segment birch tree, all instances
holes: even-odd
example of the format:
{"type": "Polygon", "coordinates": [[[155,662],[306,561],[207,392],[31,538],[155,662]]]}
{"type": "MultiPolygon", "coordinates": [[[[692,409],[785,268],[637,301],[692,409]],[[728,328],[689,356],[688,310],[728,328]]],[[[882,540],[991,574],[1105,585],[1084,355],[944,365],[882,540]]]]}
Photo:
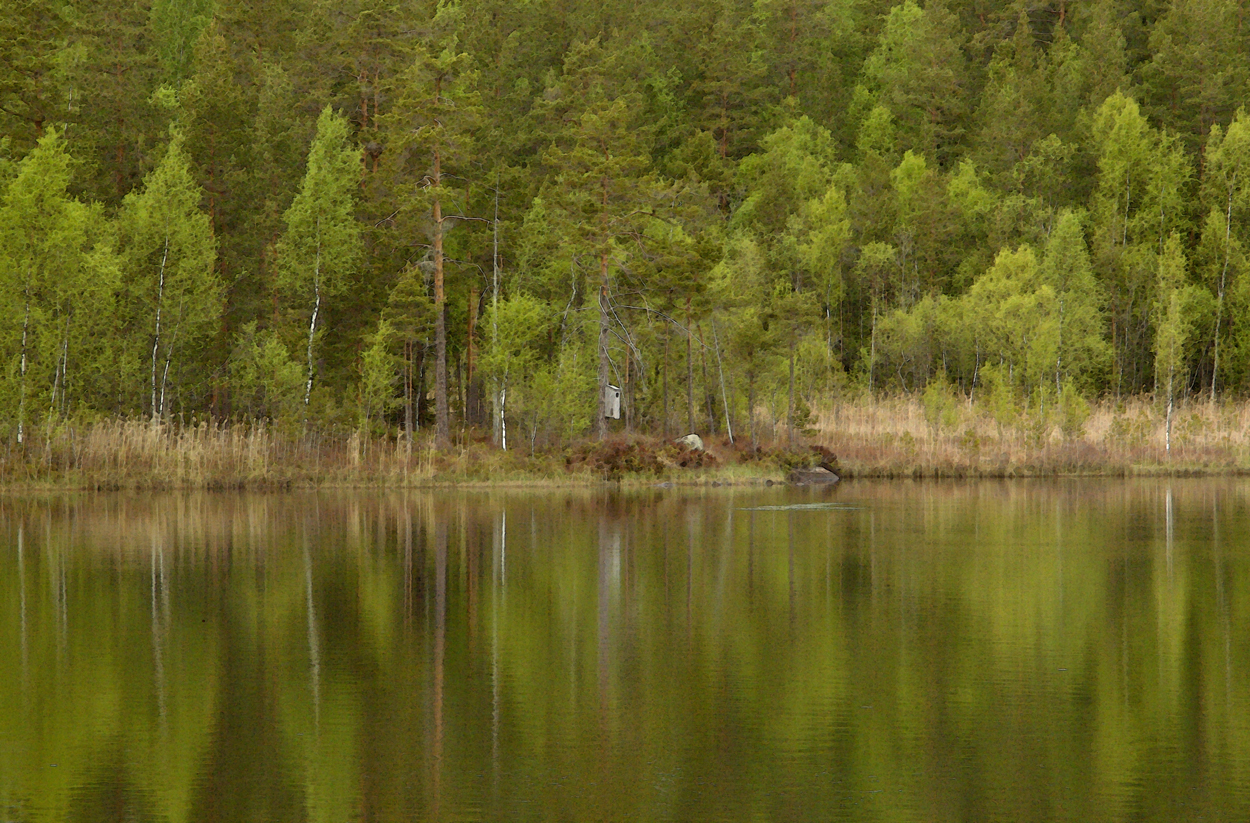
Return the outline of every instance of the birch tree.
{"type": "Polygon", "coordinates": [[[1226,333],[1225,322],[1230,313],[1226,304],[1230,289],[1237,293],[1250,266],[1245,249],[1250,238],[1246,223],[1250,213],[1250,119],[1243,108],[1239,109],[1226,131],[1218,125],[1212,127],[1205,151],[1205,170],[1202,195],[1203,203],[1208,208],[1200,246],[1207,281],[1213,289],[1216,303],[1212,344],[1212,365],[1210,396],[1214,400],[1221,369],[1224,365],[1221,360],[1222,335],[1226,333]]]}
{"type": "Polygon", "coordinates": [[[318,118],[316,134],[309,152],[306,172],[299,190],[284,217],[286,230],[278,245],[279,285],[308,317],[306,344],[306,375],[303,402],[307,414],[316,372],[316,347],[325,301],[343,292],[356,268],[361,252],[360,229],[354,215],[356,193],[360,172],[360,153],[350,144],[347,119],[335,114],[328,105],[318,118]]]}
{"type": "Polygon", "coordinates": [[[59,133],[49,130],[25,159],[0,203],[0,354],[8,366],[3,375],[3,406],[14,422],[17,443],[25,443],[29,421],[35,419],[35,400],[50,409],[67,408],[65,389],[72,345],[80,349],[100,342],[81,333],[83,324],[109,317],[115,272],[107,225],[100,209],[85,205],[68,194],[72,166],[59,133]]]}
{"type": "Polygon", "coordinates": [[[118,219],[124,265],[124,289],[132,334],[129,356],[135,361],[147,360],[148,413],[154,424],[166,415],[169,383],[175,360],[183,352],[196,351],[214,331],[222,309],[223,288],[215,272],[216,244],[208,216],[198,207],[203,193],[193,180],[180,136],[174,135],[159,165],[145,179],[142,190],[126,196],[118,219]]]}
{"type": "Polygon", "coordinates": [[[1165,450],[1170,453],[1174,401],[1178,388],[1184,385],[1186,373],[1186,348],[1193,330],[1192,287],[1187,286],[1185,280],[1186,261],[1179,236],[1174,231],[1169,238],[1159,259],[1158,276],[1155,299],[1150,310],[1155,327],[1155,367],[1158,390],[1163,392],[1166,404],[1165,450]]]}
{"type": "Polygon", "coordinates": [[[1158,258],[1170,233],[1187,227],[1187,194],[1193,173],[1177,139],[1150,126],[1134,100],[1117,92],[1107,99],[1094,115],[1092,129],[1098,157],[1097,185],[1091,202],[1093,221],[1092,244],[1096,268],[1104,278],[1116,357],[1116,392],[1142,390],[1149,382],[1149,318],[1155,284],[1158,258]]]}

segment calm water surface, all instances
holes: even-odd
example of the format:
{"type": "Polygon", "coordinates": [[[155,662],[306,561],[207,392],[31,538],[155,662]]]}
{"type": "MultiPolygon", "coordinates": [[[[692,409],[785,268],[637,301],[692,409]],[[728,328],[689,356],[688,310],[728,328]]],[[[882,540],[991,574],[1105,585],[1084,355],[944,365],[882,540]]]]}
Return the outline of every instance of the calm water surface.
{"type": "Polygon", "coordinates": [[[62,496],[0,499],[0,821],[260,821],[1223,820],[1250,820],[1250,481],[855,483],[820,491],[786,489],[551,493],[62,496]]]}

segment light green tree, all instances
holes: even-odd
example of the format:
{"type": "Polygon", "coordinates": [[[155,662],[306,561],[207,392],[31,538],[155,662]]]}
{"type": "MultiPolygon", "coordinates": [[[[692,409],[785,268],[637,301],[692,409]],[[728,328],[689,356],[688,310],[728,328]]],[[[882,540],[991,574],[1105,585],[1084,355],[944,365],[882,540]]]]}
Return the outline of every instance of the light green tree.
{"type": "Polygon", "coordinates": [[[175,86],[189,77],[192,71],[194,47],[197,39],[212,18],[212,0],[152,0],[150,15],[150,25],[165,81],[175,86]]]}
{"type": "Polygon", "coordinates": [[[1081,214],[1065,210],[1060,216],[1045,246],[1039,273],[1040,282],[1053,290],[1056,302],[1058,340],[1055,351],[1054,376],[1056,393],[1062,394],[1066,385],[1074,385],[1081,390],[1095,389],[1095,379],[1103,375],[1111,357],[1110,347],[1103,337],[1105,322],[1103,308],[1104,295],[1095,277],[1085,240],[1081,214]]]}
{"type": "Polygon", "coordinates": [[[317,131],[309,152],[306,172],[298,193],[284,216],[286,231],[278,245],[279,283],[285,293],[308,312],[306,357],[307,364],[303,403],[308,409],[316,370],[315,347],[324,300],[343,292],[355,272],[361,252],[360,228],[354,216],[355,199],[360,171],[360,152],[350,144],[347,120],[326,107],[317,121],[317,131]]]}
{"type": "Polygon", "coordinates": [[[713,307],[713,321],[721,324],[720,338],[731,365],[745,381],[745,405],[747,421],[747,433],[752,443],[757,440],[755,411],[762,382],[778,368],[777,346],[781,324],[774,323],[770,270],[766,257],[755,237],[747,232],[740,232],[726,239],[722,261],[711,272],[708,296],[713,307]]]}
{"type": "Polygon", "coordinates": [[[359,429],[370,434],[377,423],[399,404],[395,387],[398,375],[398,359],[392,350],[397,337],[396,331],[384,316],[378,322],[376,329],[366,340],[367,346],[361,358],[359,395],[359,429]]]}
{"type": "Polygon", "coordinates": [[[118,217],[125,303],[131,329],[130,358],[148,361],[148,414],[155,423],[167,414],[167,391],[171,369],[178,351],[196,352],[216,330],[224,293],[215,272],[216,242],[207,215],[198,208],[203,194],[193,180],[180,136],[175,133],[159,165],[146,177],[142,190],[127,196],[118,217]]]}
{"type": "Polygon", "coordinates": [[[266,418],[281,423],[293,420],[300,406],[304,384],[303,368],[293,359],[275,331],[257,329],[257,322],[246,323],[236,337],[235,346],[227,365],[234,404],[253,418],[266,418]]]}
{"type": "Polygon", "coordinates": [[[1194,287],[1186,285],[1186,262],[1179,234],[1173,232],[1169,237],[1159,261],[1158,280],[1151,312],[1155,330],[1154,344],[1156,384],[1166,397],[1165,450],[1170,453],[1174,401],[1178,384],[1183,384],[1186,372],[1186,348],[1193,330],[1194,287]]]}
{"type": "Polygon", "coordinates": [[[999,368],[1002,384],[1026,399],[1045,389],[1052,370],[1059,361],[1060,327],[1057,295],[1054,287],[1040,281],[1038,260],[1032,248],[1024,245],[1017,250],[1001,250],[992,267],[975,282],[965,297],[967,317],[977,319],[976,342],[988,361],[999,368]]]}
{"type": "Polygon", "coordinates": [[[1200,250],[1205,280],[1212,286],[1216,302],[1212,346],[1212,369],[1210,395],[1213,402],[1221,369],[1221,335],[1229,311],[1226,304],[1229,293],[1239,293],[1250,264],[1245,253],[1250,237],[1246,222],[1250,214],[1250,120],[1242,107],[1225,130],[1218,125],[1212,126],[1204,154],[1205,165],[1202,190],[1202,200],[1208,211],[1202,230],[1200,250]]]}
{"type": "Polygon", "coordinates": [[[823,304],[827,320],[844,292],[839,261],[851,233],[845,198],[833,179],[834,147],[830,133],[805,117],[800,117],[766,137],[762,151],[744,159],[739,168],[739,181],[748,194],[731,221],[734,227],[753,235],[771,273],[766,289],[770,315],[789,351],[788,432],[792,438],[794,429],[796,353],[801,335],[820,320],[820,309],[823,304]]]}
{"type": "Polygon", "coordinates": [[[1092,124],[1093,145],[1098,157],[1097,181],[1091,204],[1093,257],[1106,289],[1116,362],[1115,385],[1117,392],[1143,390],[1149,383],[1149,311],[1156,282],[1157,259],[1170,232],[1187,228],[1192,168],[1177,139],[1150,126],[1134,100],[1118,92],[1110,96],[1095,113],[1092,124]]]}
{"type": "MultiPolygon", "coordinates": [[[[543,359],[540,346],[548,338],[548,324],[554,316],[546,302],[521,292],[499,302],[489,308],[489,323],[498,332],[492,335],[484,350],[479,364],[483,375],[499,387],[501,422],[501,448],[507,450],[507,397],[515,387],[523,393],[529,393],[534,386],[535,373],[543,359]]],[[[537,397],[532,397],[529,404],[537,409],[537,397]]]]}
{"type": "Polygon", "coordinates": [[[110,227],[99,209],[84,205],[68,194],[72,165],[59,133],[49,130],[23,162],[0,203],[0,316],[0,343],[7,368],[4,377],[4,408],[14,421],[18,443],[24,443],[33,399],[45,401],[52,413],[68,407],[66,388],[70,363],[76,359],[85,368],[100,369],[101,337],[87,338],[85,331],[110,317],[117,272],[110,227]]]}

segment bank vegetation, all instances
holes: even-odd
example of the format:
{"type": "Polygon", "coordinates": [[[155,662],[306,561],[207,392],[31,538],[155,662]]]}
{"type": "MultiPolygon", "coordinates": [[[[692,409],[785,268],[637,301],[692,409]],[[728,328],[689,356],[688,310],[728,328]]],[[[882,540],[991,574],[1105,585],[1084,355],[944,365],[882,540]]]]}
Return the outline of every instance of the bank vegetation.
{"type": "Polygon", "coordinates": [[[1238,410],[1250,395],[1250,26],[1233,0],[1152,5],[1130,0],[1027,4],[869,0],[697,0],[583,3],[493,0],[29,0],[0,7],[0,445],[10,480],[78,477],[107,484],[344,482],[562,473],[560,455],[635,437],[659,444],[698,431],[724,460],[823,443],[854,473],[976,473],[1190,466],[1232,470],[1241,464],[1238,410]]]}
{"type": "Polygon", "coordinates": [[[790,439],[783,420],[759,419],[760,441],[710,435],[702,452],[654,435],[621,432],[610,437],[500,451],[483,430],[454,431],[450,447],[438,448],[434,432],[422,432],[410,441],[401,428],[377,436],[358,431],[316,434],[261,422],[163,424],[155,427],[148,421],[103,421],[38,431],[21,448],[11,443],[0,453],[0,487],[12,491],[42,489],[116,490],[187,489],[275,491],[296,488],[362,487],[411,488],[496,486],[555,487],[619,482],[629,485],[736,485],[784,483],[792,469],[830,463],[843,479],[876,477],[921,479],[1173,475],[1250,475],[1250,404],[1195,402],[1174,410],[1169,450],[1166,411],[1157,402],[1098,403],[1079,421],[1055,417],[1006,417],[952,395],[928,396],[863,399],[826,405],[812,416],[811,426],[790,439]]]}

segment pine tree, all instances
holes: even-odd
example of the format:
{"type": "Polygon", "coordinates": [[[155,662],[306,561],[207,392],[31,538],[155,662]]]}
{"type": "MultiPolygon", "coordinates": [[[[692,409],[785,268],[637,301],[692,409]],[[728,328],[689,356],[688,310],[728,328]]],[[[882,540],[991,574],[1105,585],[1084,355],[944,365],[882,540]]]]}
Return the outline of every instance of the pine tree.
{"type": "Polygon", "coordinates": [[[65,89],[57,69],[67,34],[71,28],[68,16],[72,10],[64,4],[50,0],[11,0],[0,5],[0,117],[5,125],[0,132],[14,137],[20,150],[28,150],[42,137],[46,126],[63,121],[65,110],[65,89]]]}
{"type": "Polygon", "coordinates": [[[1032,31],[1026,14],[1022,12],[1018,21],[1014,38],[1000,43],[988,68],[988,80],[982,92],[980,108],[977,114],[978,128],[973,140],[978,148],[977,159],[980,166],[995,175],[1003,175],[1028,156],[1035,142],[1045,135],[1042,107],[1045,101],[1045,79],[1039,65],[1041,58],[1034,47],[1032,31]]]}
{"type": "Polygon", "coordinates": [[[1231,0],[1175,0],[1150,32],[1151,61],[1143,67],[1144,83],[1153,116],[1183,134],[1190,150],[1196,150],[1214,123],[1227,120],[1243,98],[1243,91],[1250,80],[1250,41],[1246,37],[1242,7],[1231,0]]]}
{"type": "MultiPolygon", "coordinates": [[[[195,179],[204,192],[204,208],[209,216],[213,232],[220,241],[217,264],[222,283],[228,284],[223,329],[231,334],[258,316],[271,294],[257,279],[263,249],[271,240],[272,225],[256,218],[255,206],[266,198],[259,184],[271,171],[258,161],[255,128],[258,94],[254,81],[259,67],[255,55],[238,51],[222,21],[216,17],[202,32],[195,46],[194,72],[177,93],[177,123],[181,129],[195,179]]],[[[229,338],[223,335],[221,345],[229,338]]]]}
{"type": "Polygon", "coordinates": [[[945,165],[952,159],[965,128],[968,76],[957,21],[941,3],[931,3],[922,8],[912,0],[906,0],[890,11],[877,46],[865,62],[863,72],[869,91],[877,102],[886,107],[896,120],[900,141],[903,147],[923,152],[939,165],[945,165]]]}
{"type": "Polygon", "coordinates": [[[601,439],[607,434],[605,395],[611,373],[610,340],[613,326],[621,323],[613,305],[613,272],[618,254],[629,255],[622,241],[638,241],[645,233],[646,215],[655,208],[659,186],[650,172],[647,127],[639,120],[643,98],[628,79],[614,75],[614,55],[596,39],[571,48],[561,77],[546,90],[543,108],[553,139],[542,160],[553,175],[546,194],[554,217],[572,248],[575,264],[584,271],[593,264],[598,276],[586,278],[596,283],[598,318],[598,394],[595,429],[601,439]]]}
{"type": "Polygon", "coordinates": [[[168,109],[154,103],[158,74],[158,60],[153,48],[147,4],[136,0],[104,0],[82,5],[73,19],[73,39],[76,45],[64,63],[68,91],[66,100],[68,127],[65,136],[76,156],[91,161],[80,175],[85,189],[94,198],[115,207],[127,193],[137,186],[154,159],[148,154],[157,143],[170,115],[168,109]]]}
{"type": "Polygon", "coordinates": [[[405,192],[417,190],[408,207],[424,210],[430,239],[430,263],[432,267],[436,357],[435,380],[436,420],[436,441],[441,449],[450,446],[450,406],[449,402],[446,285],[446,237],[452,226],[464,217],[466,202],[465,186],[473,150],[473,136],[480,119],[475,74],[470,67],[468,55],[458,50],[455,39],[449,37],[444,48],[431,44],[419,50],[411,68],[401,77],[401,94],[394,113],[390,150],[399,158],[400,170],[413,176],[411,182],[396,181],[396,187],[405,192]]]}
{"type": "Polygon", "coordinates": [[[694,102],[693,117],[698,128],[712,135],[720,159],[740,159],[756,147],[760,136],[757,132],[766,117],[765,110],[773,93],[765,80],[768,68],[758,43],[759,31],[747,18],[742,4],[733,0],[718,0],[706,10],[713,21],[707,36],[697,41],[695,47],[699,52],[698,74],[691,79],[690,94],[694,102]]]}

